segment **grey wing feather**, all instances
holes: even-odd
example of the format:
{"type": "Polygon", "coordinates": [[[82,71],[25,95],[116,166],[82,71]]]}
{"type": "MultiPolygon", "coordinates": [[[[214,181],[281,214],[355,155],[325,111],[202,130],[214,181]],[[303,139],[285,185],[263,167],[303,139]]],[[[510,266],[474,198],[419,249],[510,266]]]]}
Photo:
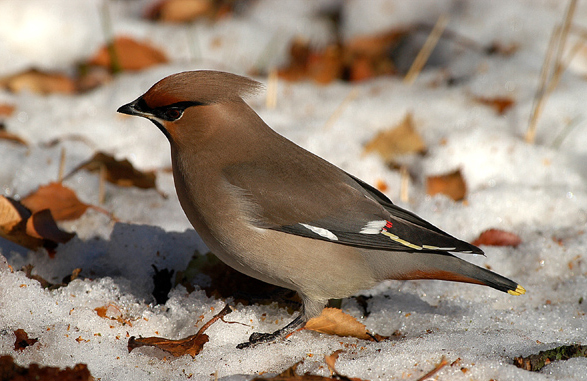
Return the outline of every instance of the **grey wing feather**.
{"type": "Polygon", "coordinates": [[[300,166],[293,164],[288,166],[271,168],[275,163],[262,166],[255,162],[243,163],[225,168],[224,175],[232,185],[242,188],[258,209],[255,221],[258,226],[310,238],[328,241],[339,244],[377,250],[412,252],[460,252],[482,254],[481,250],[444,232],[416,215],[395,205],[382,193],[375,188],[317,157],[313,156],[314,161],[313,171],[302,171],[300,166]],[[365,232],[367,226],[377,226],[378,230],[373,227],[365,232]]]}

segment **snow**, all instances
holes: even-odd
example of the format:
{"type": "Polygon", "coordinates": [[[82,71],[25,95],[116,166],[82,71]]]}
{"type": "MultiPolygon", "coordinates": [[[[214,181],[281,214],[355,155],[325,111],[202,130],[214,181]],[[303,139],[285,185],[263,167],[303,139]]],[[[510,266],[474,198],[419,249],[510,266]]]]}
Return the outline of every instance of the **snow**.
{"type": "MultiPolygon", "coordinates": [[[[519,281],[529,292],[516,298],[485,287],[437,281],[387,281],[368,291],[368,317],[354,298],[344,299],[342,308],[365,324],[370,331],[383,335],[402,334],[380,344],[304,331],[295,334],[286,341],[244,350],[234,348],[254,331],[271,332],[295,317],[276,305],[239,306],[225,319],[248,325],[217,322],[207,330],[210,340],[197,357],[170,358],[158,350],[142,348],[127,353],[128,336],[186,337],[224,307],[224,301],[208,298],[200,288],[189,294],[182,285],[174,287],[165,306],[156,305],[151,297],[153,265],[160,269],[184,270],[195,252],[207,252],[179,206],[170,173],[169,147],[163,135],[146,120],[117,115],[118,106],[133,100],[166,75],[183,70],[214,69],[245,74],[254,67],[271,68],[285,61],[289,39],[299,35],[320,46],[333,40],[331,26],[313,16],[319,8],[338,4],[334,1],[254,1],[242,14],[213,23],[204,20],[185,26],[172,26],[144,21],[139,16],[149,1],[107,1],[114,32],[152,41],[172,58],[172,63],[141,72],[120,74],[113,82],[86,94],[73,96],[0,93],[0,102],[16,105],[16,114],[5,120],[6,128],[30,142],[29,148],[1,140],[0,193],[18,198],[57,178],[60,150],[66,151],[66,173],[100,150],[128,159],[140,169],[157,169],[159,192],[107,185],[104,208],[115,213],[120,223],[90,209],[81,219],[62,225],[78,234],[72,241],[58,247],[55,259],[0,240],[0,254],[8,260],[0,264],[0,352],[12,355],[19,364],[37,363],[62,367],[86,362],[94,378],[105,380],[248,380],[259,374],[276,374],[302,360],[297,372],[330,375],[322,357],[343,348],[335,367],[342,374],[369,380],[416,379],[430,370],[445,356],[451,364],[436,374],[440,380],[587,380],[587,358],[552,363],[536,374],[512,366],[513,358],[572,343],[584,344],[587,333],[587,234],[587,157],[585,107],[587,88],[579,59],[549,99],[538,124],[537,144],[530,145],[523,140],[550,32],[563,16],[567,2],[555,1],[343,1],[343,34],[345,38],[418,22],[433,25],[440,13],[450,14],[449,28],[486,46],[494,41],[519,44],[519,50],[509,58],[468,53],[452,57],[448,66],[463,80],[454,86],[434,85],[444,74],[441,69],[426,70],[410,88],[398,78],[380,78],[358,84],[279,83],[276,109],[266,109],[263,94],[248,101],[276,131],[368,182],[385,181],[389,198],[458,237],[470,241],[490,227],[516,232],[524,242],[518,247],[485,247],[486,257],[466,256],[467,260],[519,281]],[[399,202],[400,176],[374,155],[363,155],[363,147],[376,133],[401,121],[409,111],[429,148],[427,156],[414,159],[409,203],[399,202]],[[460,167],[468,186],[467,203],[456,203],[442,196],[425,196],[425,176],[447,173],[460,167]],[[35,273],[54,283],[81,266],[83,278],[51,292],[18,269],[32,263],[35,273]],[[516,105],[503,116],[471,100],[472,96],[512,96],[516,105]],[[21,328],[40,342],[22,351],[14,351],[14,330],[21,328]],[[95,308],[112,304],[131,325],[97,316],[95,308]],[[359,93],[330,125],[325,124],[354,87],[359,93]],[[560,145],[554,143],[570,120],[579,120],[560,145]],[[53,147],[44,144],[74,134],[85,139],[65,139],[53,147]]],[[[68,71],[98,48],[104,36],[99,22],[104,3],[95,0],[5,0],[0,3],[0,76],[32,67],[68,71]]],[[[65,182],[85,203],[98,204],[98,177],[83,170],[65,182]]],[[[574,23],[587,27],[587,6],[579,2],[574,23]]]]}

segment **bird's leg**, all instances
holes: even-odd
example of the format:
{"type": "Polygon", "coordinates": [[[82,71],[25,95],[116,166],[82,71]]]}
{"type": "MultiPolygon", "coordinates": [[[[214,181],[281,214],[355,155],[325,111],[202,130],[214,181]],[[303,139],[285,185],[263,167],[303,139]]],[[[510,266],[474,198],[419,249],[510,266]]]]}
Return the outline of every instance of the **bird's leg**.
{"type": "Polygon", "coordinates": [[[249,337],[249,341],[237,345],[237,349],[242,349],[259,344],[264,343],[272,342],[284,337],[288,335],[304,325],[306,323],[307,319],[303,312],[291,322],[284,327],[272,333],[263,333],[255,332],[249,337]]]}

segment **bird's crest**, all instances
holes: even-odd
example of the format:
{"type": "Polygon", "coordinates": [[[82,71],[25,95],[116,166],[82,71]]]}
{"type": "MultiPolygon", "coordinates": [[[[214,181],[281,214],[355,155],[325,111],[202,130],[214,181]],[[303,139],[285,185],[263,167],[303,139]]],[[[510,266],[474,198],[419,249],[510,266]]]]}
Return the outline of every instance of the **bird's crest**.
{"type": "Polygon", "coordinates": [[[229,73],[217,71],[202,70],[200,71],[187,71],[171,75],[161,80],[151,87],[145,94],[143,98],[149,107],[154,108],[165,106],[179,102],[190,101],[199,102],[204,104],[225,103],[238,101],[247,96],[258,93],[264,87],[259,82],[245,77],[229,73]]]}

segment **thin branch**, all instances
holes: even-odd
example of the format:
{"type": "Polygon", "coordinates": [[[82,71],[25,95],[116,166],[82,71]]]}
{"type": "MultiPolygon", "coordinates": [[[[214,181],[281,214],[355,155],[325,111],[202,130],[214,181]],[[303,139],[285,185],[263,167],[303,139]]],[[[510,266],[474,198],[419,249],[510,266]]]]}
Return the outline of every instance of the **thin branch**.
{"type": "Polygon", "coordinates": [[[437,44],[448,23],[449,19],[444,13],[439,18],[420,51],[416,57],[404,79],[404,83],[410,85],[415,81],[437,44]]]}

